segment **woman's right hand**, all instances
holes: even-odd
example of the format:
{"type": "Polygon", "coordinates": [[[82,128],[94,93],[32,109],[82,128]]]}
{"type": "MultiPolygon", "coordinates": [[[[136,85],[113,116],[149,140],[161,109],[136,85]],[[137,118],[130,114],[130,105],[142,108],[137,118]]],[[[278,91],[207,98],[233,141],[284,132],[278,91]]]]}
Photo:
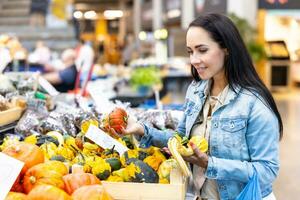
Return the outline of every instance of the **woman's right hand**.
{"type": "MultiPolygon", "coordinates": [[[[127,125],[125,129],[122,129],[122,135],[127,135],[132,134],[142,136],[144,135],[144,128],[142,124],[137,121],[134,117],[129,116],[127,123],[127,125]]],[[[121,136],[112,129],[109,131],[116,136],[119,137],[121,136]]]]}

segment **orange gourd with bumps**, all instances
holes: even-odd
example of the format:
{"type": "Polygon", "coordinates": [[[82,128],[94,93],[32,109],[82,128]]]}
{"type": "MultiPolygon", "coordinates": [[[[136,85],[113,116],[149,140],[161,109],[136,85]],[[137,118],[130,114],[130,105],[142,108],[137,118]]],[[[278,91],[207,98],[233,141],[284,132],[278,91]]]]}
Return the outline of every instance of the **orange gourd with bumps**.
{"type": "Polygon", "coordinates": [[[122,130],[124,127],[125,129],[127,125],[128,115],[124,109],[120,108],[115,108],[108,116],[105,122],[105,128],[108,129],[113,129],[116,133],[121,134],[122,134],[122,130]]]}

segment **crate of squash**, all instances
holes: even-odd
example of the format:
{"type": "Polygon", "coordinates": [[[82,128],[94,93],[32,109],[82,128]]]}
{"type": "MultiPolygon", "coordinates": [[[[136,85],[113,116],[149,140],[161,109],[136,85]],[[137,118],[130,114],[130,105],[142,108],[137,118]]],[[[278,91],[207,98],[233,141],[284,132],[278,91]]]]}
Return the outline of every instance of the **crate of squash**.
{"type": "Polygon", "coordinates": [[[170,183],[146,183],[124,182],[118,182],[102,181],[102,185],[106,190],[114,199],[119,200],[184,200],[186,192],[186,179],[182,175],[181,170],[173,169],[170,174],[170,183]]]}
{"type": "MultiPolygon", "coordinates": [[[[99,156],[89,156],[85,158],[85,163],[82,168],[83,172],[91,173],[100,179],[105,190],[116,200],[185,200],[187,181],[177,161],[171,157],[166,157],[159,148],[151,146],[150,148],[142,149],[135,146],[128,140],[128,137],[123,137],[118,140],[128,147],[133,147],[121,155],[120,156],[114,148],[105,150],[101,152],[101,158],[99,156]]],[[[83,152],[85,152],[89,149],[91,149],[93,153],[97,145],[85,142],[83,145],[83,152]],[[94,145],[95,148],[90,147],[94,145]]]]}
{"type": "MultiPolygon", "coordinates": [[[[91,173],[100,179],[103,186],[108,193],[116,200],[181,200],[185,199],[186,189],[186,177],[183,173],[178,162],[159,148],[152,146],[148,148],[139,148],[133,137],[128,135],[123,135],[122,131],[127,125],[128,115],[124,109],[116,108],[104,118],[101,125],[107,134],[115,138],[119,142],[128,148],[124,153],[119,154],[114,145],[110,148],[103,149],[92,141],[87,141],[81,137],[81,139],[77,138],[77,146],[82,148],[82,153],[72,160],[74,169],[81,170],[86,173],[91,173]]],[[[88,139],[94,140],[88,136],[91,130],[89,129],[87,133],[83,133],[88,139]]]]}

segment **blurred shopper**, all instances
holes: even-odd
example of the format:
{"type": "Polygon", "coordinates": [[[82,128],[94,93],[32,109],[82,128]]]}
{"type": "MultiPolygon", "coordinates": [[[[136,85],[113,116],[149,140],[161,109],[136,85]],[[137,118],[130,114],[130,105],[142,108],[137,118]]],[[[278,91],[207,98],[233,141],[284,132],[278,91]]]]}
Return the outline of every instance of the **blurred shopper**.
{"type": "Polygon", "coordinates": [[[133,58],[137,58],[136,53],[137,55],[138,50],[138,46],[134,39],[134,36],[132,34],[128,34],[130,35],[127,35],[126,40],[122,54],[122,61],[125,66],[128,66],[130,62],[133,58]]]}
{"type": "MultiPolygon", "coordinates": [[[[195,144],[189,143],[194,152],[192,156],[183,157],[193,166],[193,185],[189,189],[193,189],[192,195],[194,200],[196,196],[201,196],[201,199],[223,199],[232,200],[236,198],[256,173],[259,181],[254,187],[260,188],[262,199],[275,199],[272,189],[272,185],[278,173],[279,167],[279,140],[282,136],[283,127],[281,117],[271,94],[261,80],[256,72],[249,54],[237,29],[230,19],[220,14],[209,14],[196,18],[189,26],[186,37],[186,47],[190,58],[192,74],[194,79],[187,91],[183,117],[177,129],[178,134],[189,137],[198,135],[207,139],[209,145],[207,154],[200,151],[195,144]]],[[[130,119],[124,134],[137,134],[140,138],[140,146],[145,147],[153,146],[166,147],[169,138],[173,136],[175,132],[167,131],[161,131],[130,119]]],[[[246,199],[258,199],[252,196],[246,199]]]]}
{"type": "Polygon", "coordinates": [[[92,44],[90,41],[86,41],[86,42],[82,40],[81,43],[80,47],[77,50],[76,66],[83,72],[88,72],[91,67],[92,66],[94,62],[94,58],[95,54],[93,48],[92,49],[92,44]]]}
{"type": "Polygon", "coordinates": [[[74,0],[68,0],[68,2],[66,8],[67,17],[69,24],[71,24],[73,26],[75,37],[76,40],[80,40],[80,24],[77,18],[75,18],[73,12],[74,14],[75,10],[74,0]]]}
{"type": "Polygon", "coordinates": [[[0,73],[2,73],[6,67],[12,60],[12,58],[9,50],[6,44],[7,44],[8,40],[9,40],[9,36],[5,35],[0,35],[0,59],[1,57],[0,62],[0,73]]]}
{"type": "Polygon", "coordinates": [[[30,18],[30,25],[33,26],[45,26],[45,19],[48,9],[49,4],[49,0],[31,0],[30,13],[31,17],[30,18]]]}
{"type": "Polygon", "coordinates": [[[62,92],[66,92],[70,90],[73,90],[75,86],[76,77],[77,75],[77,71],[75,63],[76,54],[74,50],[72,49],[66,49],[62,54],[61,58],[64,65],[64,68],[63,68],[59,70],[55,70],[52,72],[47,73],[42,76],[51,83],[58,91],[62,92]]]}
{"type": "Polygon", "coordinates": [[[35,50],[30,54],[29,55],[28,59],[29,63],[32,63],[44,66],[48,64],[50,62],[51,58],[51,52],[49,48],[47,47],[43,41],[38,41],[36,44],[35,50]]]}

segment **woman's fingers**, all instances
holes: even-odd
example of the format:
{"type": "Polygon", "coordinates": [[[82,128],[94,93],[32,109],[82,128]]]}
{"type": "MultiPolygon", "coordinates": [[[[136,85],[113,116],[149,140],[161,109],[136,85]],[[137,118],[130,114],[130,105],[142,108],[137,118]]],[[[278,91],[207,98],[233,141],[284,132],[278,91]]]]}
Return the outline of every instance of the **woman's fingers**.
{"type": "Polygon", "coordinates": [[[123,128],[121,129],[122,135],[129,135],[130,133],[127,129],[123,128]]]}
{"type": "Polygon", "coordinates": [[[194,153],[194,155],[195,155],[200,158],[202,155],[203,154],[205,153],[202,153],[196,145],[192,142],[188,143],[190,144],[192,149],[194,153]]]}
{"type": "Polygon", "coordinates": [[[196,145],[194,143],[190,142],[190,144],[194,152],[194,154],[192,156],[184,157],[184,161],[185,159],[186,161],[197,165],[203,168],[207,168],[208,162],[208,158],[207,154],[204,153],[200,151],[196,145]]]}
{"type": "Polygon", "coordinates": [[[198,159],[197,158],[197,157],[193,155],[191,156],[182,156],[184,160],[190,163],[195,164],[196,164],[198,159]]]}
{"type": "Polygon", "coordinates": [[[112,136],[116,138],[119,138],[121,136],[112,128],[111,127],[109,131],[112,136]]]}
{"type": "Polygon", "coordinates": [[[163,147],[162,150],[167,153],[167,154],[172,155],[172,154],[168,148],[167,147],[163,147]]]}

